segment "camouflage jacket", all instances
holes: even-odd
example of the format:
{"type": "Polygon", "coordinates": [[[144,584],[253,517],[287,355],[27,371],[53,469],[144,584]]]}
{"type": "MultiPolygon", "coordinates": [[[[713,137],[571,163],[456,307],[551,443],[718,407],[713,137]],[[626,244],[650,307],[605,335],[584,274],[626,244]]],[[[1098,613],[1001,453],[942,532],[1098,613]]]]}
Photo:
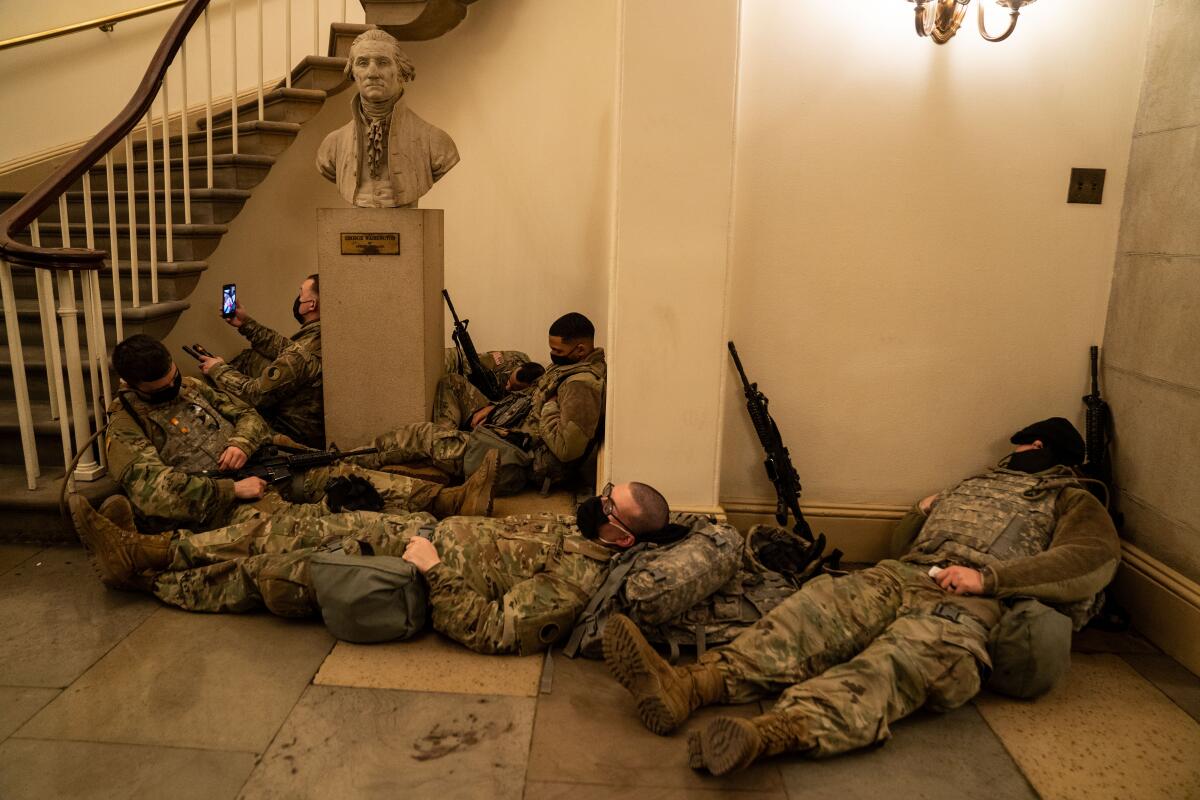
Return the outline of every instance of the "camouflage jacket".
{"type": "MultiPolygon", "coordinates": [[[[226,523],[236,504],[233,480],[201,477],[175,465],[177,459],[164,460],[162,453],[178,452],[181,444],[185,449],[195,432],[160,421],[162,407],[149,406],[129,389],[123,388],[109,410],[109,423],[105,443],[108,470],[125,492],[139,518],[141,530],[165,530],[175,528],[206,530],[226,523]]],[[[225,444],[236,446],[249,456],[270,439],[270,430],[261,416],[243,402],[213,389],[195,378],[184,378],[178,398],[169,405],[196,403],[198,407],[214,410],[233,429],[225,444]]]]}
{"type": "Polygon", "coordinates": [[[453,517],[439,522],[429,536],[443,562],[427,571],[434,628],[477,652],[529,654],[544,650],[570,631],[576,618],[606,576],[612,551],[582,537],[575,526],[573,516],[541,514],[500,518],[453,517]]]}
{"type": "Polygon", "coordinates": [[[305,324],[289,339],[252,319],[247,319],[238,331],[250,341],[254,352],[270,362],[255,376],[245,374],[230,364],[221,364],[210,370],[208,377],[217,388],[253,406],[263,414],[273,428],[308,446],[324,449],[325,445],[320,320],[305,324]]]}
{"type": "Polygon", "coordinates": [[[553,474],[556,470],[585,456],[592,441],[596,437],[603,412],[606,371],[605,355],[603,348],[597,348],[584,360],[576,364],[550,367],[534,386],[532,409],[519,429],[534,437],[540,444],[535,453],[535,474],[553,474]]]}
{"type": "MultiPolygon", "coordinates": [[[[483,366],[496,374],[502,386],[510,373],[524,363],[530,361],[529,357],[526,353],[519,351],[481,351],[477,353],[483,366]]],[[[447,375],[454,374],[465,375],[468,370],[456,346],[444,349],[444,371],[447,375]]]]}

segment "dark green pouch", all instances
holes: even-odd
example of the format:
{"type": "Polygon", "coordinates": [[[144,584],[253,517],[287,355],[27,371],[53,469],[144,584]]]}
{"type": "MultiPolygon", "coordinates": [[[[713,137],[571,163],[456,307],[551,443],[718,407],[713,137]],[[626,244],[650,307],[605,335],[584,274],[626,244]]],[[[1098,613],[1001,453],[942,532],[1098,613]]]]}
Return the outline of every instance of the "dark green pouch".
{"type": "Polygon", "coordinates": [[[310,559],[311,582],[326,626],[336,638],[351,642],[366,643],[408,639],[423,629],[428,615],[428,591],[423,578],[413,565],[399,557],[350,555],[339,552],[314,554],[310,559]]]}

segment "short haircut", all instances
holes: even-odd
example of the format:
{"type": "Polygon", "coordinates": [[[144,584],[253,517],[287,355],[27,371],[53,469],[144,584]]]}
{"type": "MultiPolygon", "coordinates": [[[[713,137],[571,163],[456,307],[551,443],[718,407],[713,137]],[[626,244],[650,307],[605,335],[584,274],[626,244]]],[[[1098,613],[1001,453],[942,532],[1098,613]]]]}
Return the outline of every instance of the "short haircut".
{"type": "Polygon", "coordinates": [[[135,334],[120,342],[114,349],[112,359],[114,369],[121,378],[132,387],[164,378],[171,368],[172,360],[167,348],[159,341],[145,334],[135,334]]]}
{"type": "Polygon", "coordinates": [[[581,313],[575,312],[570,312],[557,319],[551,326],[549,330],[549,335],[558,337],[568,342],[589,339],[594,339],[595,329],[591,321],[581,313]]]}
{"type": "Polygon", "coordinates": [[[515,380],[527,385],[531,385],[544,375],[545,369],[541,364],[534,362],[525,362],[516,369],[514,374],[515,380]]]}
{"type": "Polygon", "coordinates": [[[669,506],[664,496],[655,488],[643,483],[633,482],[629,484],[635,509],[622,511],[621,519],[635,535],[639,535],[656,532],[666,527],[669,517],[669,506]]]}
{"type": "Polygon", "coordinates": [[[344,73],[346,78],[352,79],[352,69],[355,57],[355,48],[361,43],[369,41],[381,41],[391,45],[394,51],[393,57],[399,71],[399,76],[402,83],[408,83],[415,79],[415,68],[412,61],[405,52],[401,49],[399,41],[394,37],[379,28],[373,28],[364,32],[355,38],[351,44],[344,73]]]}
{"type": "Polygon", "coordinates": [[[319,277],[318,273],[314,273],[307,276],[306,280],[311,280],[313,283],[312,288],[312,292],[319,297],[320,293],[319,288],[319,277]]]}

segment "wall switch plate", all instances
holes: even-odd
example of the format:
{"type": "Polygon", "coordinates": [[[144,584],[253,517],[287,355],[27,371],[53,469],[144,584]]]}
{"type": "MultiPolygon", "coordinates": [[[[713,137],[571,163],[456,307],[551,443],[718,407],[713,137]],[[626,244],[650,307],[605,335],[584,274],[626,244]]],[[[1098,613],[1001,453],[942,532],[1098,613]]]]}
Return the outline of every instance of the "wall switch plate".
{"type": "Polygon", "coordinates": [[[1067,201],[1068,203],[1101,204],[1106,171],[1105,169],[1078,168],[1072,168],[1067,201]]]}

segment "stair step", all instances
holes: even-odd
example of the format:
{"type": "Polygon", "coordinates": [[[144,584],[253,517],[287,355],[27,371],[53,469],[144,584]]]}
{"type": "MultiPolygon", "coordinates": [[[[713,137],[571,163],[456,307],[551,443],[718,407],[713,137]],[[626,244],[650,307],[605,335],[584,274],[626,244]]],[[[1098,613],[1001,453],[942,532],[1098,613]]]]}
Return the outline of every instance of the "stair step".
{"type": "MultiPolygon", "coordinates": [[[[164,301],[160,299],[160,303],[143,305],[137,308],[122,306],[123,333],[127,336],[137,333],[144,333],[158,339],[164,338],[170,331],[181,313],[190,307],[190,303],[178,300],[164,301]]],[[[41,328],[40,315],[36,299],[17,299],[16,304],[22,346],[41,343],[41,328]]],[[[115,344],[114,305],[106,301],[101,303],[105,324],[105,338],[110,344],[115,344]]],[[[79,315],[79,328],[80,346],[86,349],[86,340],[84,336],[82,309],[79,315]]],[[[79,295],[75,302],[79,307],[79,295]]]]}
{"type": "MultiPolygon", "coordinates": [[[[63,456],[60,421],[51,417],[51,409],[48,398],[40,401],[31,399],[31,413],[39,462],[43,475],[53,474],[60,475],[66,463],[63,456]]],[[[23,464],[23,455],[16,403],[2,403],[0,407],[0,464],[23,464]]],[[[90,430],[94,430],[95,414],[90,405],[88,416],[90,430]]]]}
{"type": "Polygon", "coordinates": [[[342,91],[352,83],[345,73],[347,61],[345,57],[309,55],[304,57],[292,72],[292,88],[323,90],[327,96],[332,96],[342,91]]]}
{"type": "MultiPolygon", "coordinates": [[[[214,155],[214,188],[246,190],[251,189],[263,180],[276,160],[274,156],[240,153],[235,155],[230,153],[214,155]]],[[[188,163],[192,187],[207,186],[207,160],[205,155],[195,155],[190,153],[188,163]]],[[[102,164],[91,169],[91,179],[93,190],[107,191],[106,167],[102,164]]],[[[135,191],[146,191],[146,163],[143,159],[135,159],[134,168],[135,191]]],[[[123,160],[114,166],[114,182],[117,188],[123,190],[127,188],[126,167],[123,160]]],[[[172,177],[182,182],[182,158],[171,158],[172,177]]],[[[155,186],[161,189],[161,154],[155,166],[155,186]]],[[[73,185],[72,190],[82,190],[82,181],[73,185]]]]}
{"type": "MultiPolygon", "coordinates": [[[[250,190],[191,188],[192,219],[194,224],[226,224],[234,218],[251,195],[250,190]]],[[[94,218],[97,225],[106,226],[108,221],[108,190],[93,190],[90,195],[94,218]]],[[[84,192],[78,190],[67,192],[69,219],[80,220],[84,218],[84,192]]],[[[127,191],[123,188],[113,193],[117,221],[128,220],[127,191]]],[[[182,220],[184,216],[184,189],[172,188],[172,218],[182,220]]],[[[148,199],[145,193],[135,191],[137,219],[144,221],[148,218],[148,199]]],[[[0,210],[7,209],[24,195],[20,192],[0,192],[0,210]]],[[[56,202],[40,216],[39,220],[56,224],[60,218],[58,206],[56,202]]],[[[165,218],[164,191],[160,186],[155,193],[155,208],[159,219],[165,218]]],[[[182,182],[181,174],[177,170],[173,176],[173,183],[182,182]]]]}
{"type": "MultiPolygon", "coordinates": [[[[302,124],[316,115],[326,100],[326,92],[319,89],[277,87],[264,93],[263,115],[267,121],[302,124]]],[[[255,97],[240,104],[238,118],[241,123],[258,121],[258,101],[255,97]]],[[[222,126],[228,126],[232,115],[229,109],[213,115],[214,135],[222,126]]],[[[196,121],[199,130],[206,130],[207,119],[202,117],[196,121]]]]}
{"type": "Polygon", "coordinates": [[[348,58],[350,46],[355,38],[362,33],[376,27],[376,25],[333,22],[331,27],[329,57],[348,58]]]}
{"type": "MultiPolygon", "coordinates": [[[[296,122],[256,121],[242,122],[238,125],[238,140],[239,152],[275,156],[284,151],[299,132],[300,126],[296,122]]],[[[232,128],[228,125],[213,128],[213,154],[230,154],[232,150],[232,128]]],[[[199,131],[189,133],[189,158],[194,154],[205,154],[207,132],[199,131]]],[[[182,135],[174,132],[169,138],[171,159],[182,158],[182,135]]],[[[133,146],[135,160],[145,160],[146,146],[144,137],[135,136],[133,146]]],[[[155,157],[161,171],[162,147],[161,132],[154,137],[155,157]]]]}
{"type": "MultiPolygon", "coordinates": [[[[22,341],[28,390],[31,403],[40,403],[48,405],[50,396],[47,381],[46,364],[40,335],[31,340],[23,337],[22,341]]],[[[11,404],[15,395],[12,377],[12,364],[7,343],[0,348],[0,398],[11,404]]],[[[85,358],[81,368],[85,383],[90,387],[91,368],[89,363],[85,358]]],[[[60,365],[64,378],[64,387],[66,387],[66,365],[60,365]]],[[[116,342],[108,339],[107,343],[110,354],[116,342]]],[[[86,343],[81,336],[81,346],[86,347],[86,343]]]]}
{"type": "MultiPolygon", "coordinates": [[[[26,542],[78,544],[79,540],[72,527],[60,512],[61,470],[43,469],[36,491],[27,490],[23,465],[0,464],[0,517],[4,524],[0,526],[0,542],[8,544],[26,542]]],[[[107,497],[117,492],[119,488],[108,475],[93,482],[76,482],[76,491],[83,494],[95,508],[107,497]]]]}
{"type": "MultiPolygon", "coordinates": [[[[188,297],[207,267],[207,261],[159,261],[157,267],[160,300],[180,300],[188,297]]],[[[37,296],[32,268],[14,265],[12,269],[15,293],[18,298],[33,298],[37,296]]],[[[132,302],[132,276],[127,252],[128,240],[121,240],[120,282],[123,307],[131,306],[132,302]]],[[[141,262],[138,269],[139,301],[147,301],[151,296],[151,282],[148,262],[141,262]]],[[[100,281],[102,300],[112,300],[112,275],[110,261],[106,259],[100,274],[100,281]]]]}
{"type": "MultiPolygon", "coordinates": [[[[194,261],[207,259],[215,249],[223,235],[228,232],[228,226],[221,224],[196,224],[188,225],[175,222],[171,225],[175,261],[194,261]]],[[[52,248],[60,247],[63,243],[59,223],[40,220],[40,239],[43,247],[52,248]]],[[[149,223],[139,223],[136,227],[139,258],[148,261],[151,245],[149,223]]],[[[69,224],[70,242],[73,247],[84,247],[86,242],[86,225],[80,221],[69,224]]],[[[106,224],[95,228],[95,244],[97,249],[109,251],[109,230],[106,224]]],[[[158,257],[166,260],[165,226],[161,218],[156,224],[158,257]]],[[[117,229],[121,252],[128,255],[129,229],[128,224],[118,224],[117,229]]],[[[23,242],[30,242],[29,235],[27,230],[16,237],[23,242]]]]}

